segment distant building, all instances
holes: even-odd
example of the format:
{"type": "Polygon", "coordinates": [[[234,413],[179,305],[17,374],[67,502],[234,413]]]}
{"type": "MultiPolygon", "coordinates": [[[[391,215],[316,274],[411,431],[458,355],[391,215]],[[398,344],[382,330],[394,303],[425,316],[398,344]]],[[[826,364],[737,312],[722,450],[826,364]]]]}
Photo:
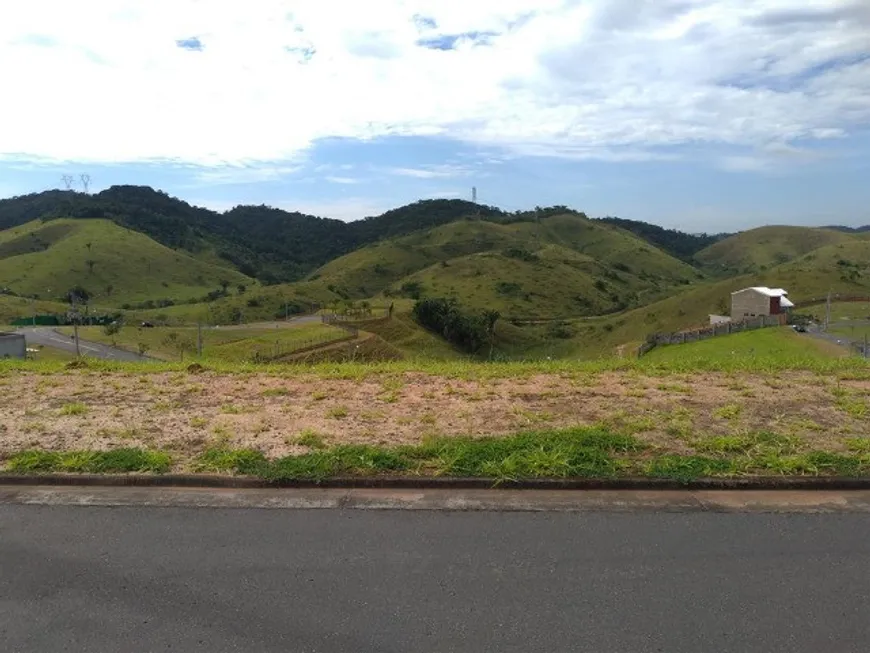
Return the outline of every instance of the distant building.
{"type": "Polygon", "coordinates": [[[15,333],[0,332],[0,359],[7,358],[18,358],[22,359],[26,358],[26,343],[25,336],[21,334],[15,333]]]}
{"type": "Polygon", "coordinates": [[[787,298],[788,292],[781,288],[771,288],[761,286],[748,288],[731,293],[731,320],[737,322],[751,317],[777,315],[785,313],[795,305],[787,298]]]}

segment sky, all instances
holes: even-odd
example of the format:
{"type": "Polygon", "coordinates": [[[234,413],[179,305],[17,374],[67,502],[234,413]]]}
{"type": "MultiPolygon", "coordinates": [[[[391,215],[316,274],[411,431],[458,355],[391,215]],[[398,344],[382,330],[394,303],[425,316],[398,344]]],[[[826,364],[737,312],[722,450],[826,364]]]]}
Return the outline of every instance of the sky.
{"type": "Polygon", "coordinates": [[[870,224],[870,3],[865,0],[289,0],[78,0],[32,0],[9,3],[0,22],[0,198],[67,186],[61,177],[71,175],[73,189],[94,192],[115,184],[147,184],[198,205],[223,210],[241,203],[262,204],[347,220],[373,215],[421,198],[470,198],[476,186],[479,202],[513,210],[563,203],[593,216],[620,216],[695,232],[733,231],[763,224],[870,224]]]}

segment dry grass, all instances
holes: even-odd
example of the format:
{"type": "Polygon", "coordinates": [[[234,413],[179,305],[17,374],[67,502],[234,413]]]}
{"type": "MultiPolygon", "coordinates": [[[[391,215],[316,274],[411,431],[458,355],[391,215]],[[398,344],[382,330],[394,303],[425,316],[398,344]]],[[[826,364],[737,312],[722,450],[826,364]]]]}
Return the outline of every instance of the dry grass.
{"type": "Polygon", "coordinates": [[[134,375],[84,370],[50,377],[24,372],[7,375],[0,403],[0,456],[35,448],[51,451],[102,450],[120,447],[167,450],[180,469],[204,451],[215,446],[255,449],[272,458],[311,451],[308,439],[298,434],[313,433],[329,444],[392,446],[418,444],[428,436],[505,436],[534,427],[551,429],[600,424],[616,432],[631,434],[658,453],[688,454],[744,440],[747,433],[763,431],[795,439],[803,447],[846,453],[867,430],[868,413],[864,399],[870,389],[870,381],[829,379],[825,384],[813,372],[792,372],[783,376],[745,375],[709,372],[662,377],[633,372],[604,372],[581,378],[563,374],[546,374],[514,379],[451,379],[418,373],[373,374],[357,380],[302,376],[282,378],[266,374],[224,375],[210,372],[195,377],[179,372],[154,373],[143,383],[134,375]],[[84,404],[85,411],[68,409],[84,404]]]}

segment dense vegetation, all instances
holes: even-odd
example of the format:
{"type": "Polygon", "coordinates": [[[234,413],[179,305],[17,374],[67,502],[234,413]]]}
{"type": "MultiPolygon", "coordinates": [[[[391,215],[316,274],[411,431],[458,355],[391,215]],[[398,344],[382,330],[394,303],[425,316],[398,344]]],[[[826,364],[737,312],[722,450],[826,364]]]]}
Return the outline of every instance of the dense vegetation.
{"type": "Polygon", "coordinates": [[[492,343],[494,327],[500,315],[495,311],[485,311],[478,313],[463,310],[455,300],[440,298],[419,300],[413,307],[413,316],[421,325],[468,353],[478,353],[487,342],[492,343]]]}

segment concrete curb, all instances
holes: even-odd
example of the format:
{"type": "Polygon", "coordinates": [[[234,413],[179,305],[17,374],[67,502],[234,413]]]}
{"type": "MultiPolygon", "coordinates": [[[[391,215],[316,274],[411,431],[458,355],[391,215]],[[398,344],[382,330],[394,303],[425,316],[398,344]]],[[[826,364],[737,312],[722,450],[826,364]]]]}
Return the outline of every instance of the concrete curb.
{"type": "Polygon", "coordinates": [[[534,479],[498,482],[493,479],[481,478],[414,477],[338,477],[320,480],[295,480],[271,481],[248,477],[184,474],[155,475],[137,474],[122,475],[74,474],[18,474],[2,473],[0,477],[0,486],[148,487],[167,488],[270,489],[288,488],[418,490],[434,489],[455,490],[507,489],[516,490],[632,490],[636,491],[677,490],[693,491],[704,490],[773,490],[796,491],[821,490],[870,490],[870,477],[856,478],[824,477],[775,477],[707,478],[684,482],[668,479],[627,478],[623,479],[534,479]]]}

